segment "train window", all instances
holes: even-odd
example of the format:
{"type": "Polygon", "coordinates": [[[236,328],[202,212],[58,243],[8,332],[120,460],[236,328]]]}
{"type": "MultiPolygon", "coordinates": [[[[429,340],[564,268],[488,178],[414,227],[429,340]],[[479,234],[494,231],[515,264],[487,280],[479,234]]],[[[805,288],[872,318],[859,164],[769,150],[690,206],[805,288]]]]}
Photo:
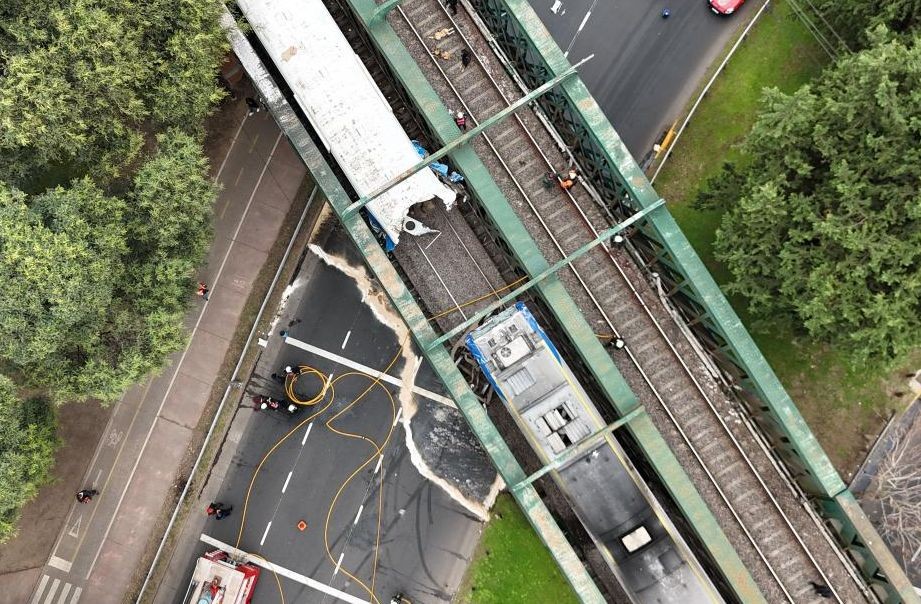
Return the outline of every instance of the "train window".
{"type": "Polygon", "coordinates": [[[652,541],[651,537],[645,527],[641,525],[629,533],[621,537],[621,541],[628,552],[633,553],[652,541]]]}

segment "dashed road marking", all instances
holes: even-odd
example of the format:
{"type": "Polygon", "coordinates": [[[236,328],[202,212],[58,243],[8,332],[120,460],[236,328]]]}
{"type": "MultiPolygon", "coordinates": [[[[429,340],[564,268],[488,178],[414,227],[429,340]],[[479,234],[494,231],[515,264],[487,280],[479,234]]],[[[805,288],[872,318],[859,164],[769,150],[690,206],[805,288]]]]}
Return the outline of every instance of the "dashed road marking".
{"type": "Polygon", "coordinates": [[[260,541],[260,546],[263,546],[268,534],[272,524],[272,521],[269,521],[266,527],[263,535],[260,541]]]}
{"type": "Polygon", "coordinates": [[[341,553],[334,571],[333,576],[337,575],[341,567],[341,564],[343,560],[344,556],[344,552],[342,553],[341,553]]]}
{"type": "Polygon", "coordinates": [[[347,344],[351,334],[351,330],[349,330],[346,334],[341,346],[341,350],[342,348],[344,350],[347,344]]]}
{"type": "Polygon", "coordinates": [[[359,508],[355,518],[353,524],[357,524],[361,515],[363,511],[364,506],[362,503],[359,508]]]}
{"type": "Polygon", "coordinates": [[[289,472],[282,488],[281,491],[284,494],[286,490],[293,473],[293,471],[289,472]]]}
{"type": "Polygon", "coordinates": [[[313,422],[311,422],[308,426],[306,431],[303,437],[301,442],[301,446],[304,446],[306,442],[312,428],[313,424],[313,422]]]}

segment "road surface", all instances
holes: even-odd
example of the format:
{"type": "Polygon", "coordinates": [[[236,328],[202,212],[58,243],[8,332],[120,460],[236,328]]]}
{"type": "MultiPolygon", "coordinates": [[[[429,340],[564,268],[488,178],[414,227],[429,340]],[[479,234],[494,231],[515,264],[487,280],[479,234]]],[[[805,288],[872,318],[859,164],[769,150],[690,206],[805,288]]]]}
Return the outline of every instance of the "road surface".
{"type": "MultiPolygon", "coordinates": [[[[316,588],[280,575],[285,602],[338,602],[334,589],[367,601],[372,579],[376,596],[383,602],[396,592],[404,592],[417,604],[450,602],[475,548],[482,522],[430,481],[422,477],[409,457],[402,420],[396,423],[379,472],[374,458],[349,481],[351,474],[375,454],[368,441],[336,433],[326,425],[331,416],[345,408],[369,386],[369,378],[348,375],[335,382],[335,400],[328,410],[305,422],[319,407],[306,409],[293,418],[261,411],[252,416],[216,498],[235,507],[229,519],[207,521],[205,534],[236,547],[246,490],[265,453],[287,432],[304,422],[264,463],[251,491],[239,547],[327,587],[316,588]],[[301,519],[308,524],[306,530],[296,528],[301,519]]],[[[366,293],[353,279],[308,253],[303,271],[309,277],[297,280],[276,331],[287,329],[288,338],[271,360],[262,359],[247,391],[282,396],[281,384],[270,379],[271,372],[287,365],[311,365],[333,380],[359,366],[384,369],[401,347],[396,334],[378,321],[364,300],[366,293]]],[[[383,444],[401,407],[376,387],[331,425],[339,431],[364,436],[383,444]]],[[[444,408],[440,384],[424,363],[416,370],[412,400],[444,408]]],[[[257,588],[257,601],[278,601],[278,587],[272,573],[264,572],[257,588]]],[[[341,253],[347,246],[337,233],[327,247],[341,253]]],[[[311,395],[319,382],[304,379],[302,394],[311,395]]],[[[387,373],[400,377],[402,358],[387,373]]],[[[188,559],[185,576],[190,577],[194,560],[188,559]]],[[[400,387],[388,382],[387,387],[396,396],[400,387]]],[[[196,554],[211,549],[200,543],[196,554]]]]}
{"type": "Polygon", "coordinates": [[[749,12],[757,9],[757,2],[747,2],[738,13],[727,18],[712,13],[704,0],[652,1],[642,0],[536,0],[532,6],[573,64],[594,52],[595,57],[579,69],[582,79],[635,158],[642,158],[666,129],[679,118],[681,110],[697,88],[708,67],[720,53],[749,12]],[[668,7],[672,15],[667,19],[661,19],[661,10],[668,7]]]}

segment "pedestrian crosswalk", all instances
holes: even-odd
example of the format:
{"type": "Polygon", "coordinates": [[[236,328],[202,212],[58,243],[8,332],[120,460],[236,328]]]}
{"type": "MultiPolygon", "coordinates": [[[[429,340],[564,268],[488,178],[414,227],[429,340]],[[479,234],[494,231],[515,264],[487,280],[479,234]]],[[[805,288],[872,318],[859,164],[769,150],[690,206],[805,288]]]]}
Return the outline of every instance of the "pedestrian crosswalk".
{"type": "Polygon", "coordinates": [[[46,574],[41,579],[34,594],[30,604],[77,604],[80,598],[82,591],[82,587],[75,586],[58,578],[53,578],[46,574]]]}

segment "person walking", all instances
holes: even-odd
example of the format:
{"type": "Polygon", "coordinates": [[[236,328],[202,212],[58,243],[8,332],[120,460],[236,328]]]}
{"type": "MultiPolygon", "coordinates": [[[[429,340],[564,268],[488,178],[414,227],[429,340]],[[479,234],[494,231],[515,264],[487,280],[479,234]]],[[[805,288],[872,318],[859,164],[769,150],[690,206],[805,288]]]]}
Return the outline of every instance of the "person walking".
{"type": "Polygon", "coordinates": [[[471,62],[472,56],[469,50],[465,48],[461,52],[461,60],[463,68],[466,69],[471,62]]]}
{"type": "Polygon", "coordinates": [[[82,489],[76,493],[76,497],[77,501],[83,504],[90,502],[94,496],[98,494],[98,491],[95,489],[82,489]]]}
{"type": "Polygon", "coordinates": [[[462,131],[466,131],[467,124],[466,115],[461,111],[457,111],[455,118],[455,122],[458,128],[462,130],[462,131]]]}
{"type": "Polygon", "coordinates": [[[446,0],[446,5],[450,10],[452,15],[456,16],[458,12],[458,0],[446,0]]]}
{"type": "Polygon", "coordinates": [[[261,110],[261,106],[257,100],[251,97],[246,97],[245,101],[248,108],[248,116],[252,116],[253,114],[257,113],[261,110]]]}
{"type": "Polygon", "coordinates": [[[200,281],[198,284],[197,295],[201,297],[206,301],[210,298],[208,296],[210,291],[205,283],[200,281]]]}

